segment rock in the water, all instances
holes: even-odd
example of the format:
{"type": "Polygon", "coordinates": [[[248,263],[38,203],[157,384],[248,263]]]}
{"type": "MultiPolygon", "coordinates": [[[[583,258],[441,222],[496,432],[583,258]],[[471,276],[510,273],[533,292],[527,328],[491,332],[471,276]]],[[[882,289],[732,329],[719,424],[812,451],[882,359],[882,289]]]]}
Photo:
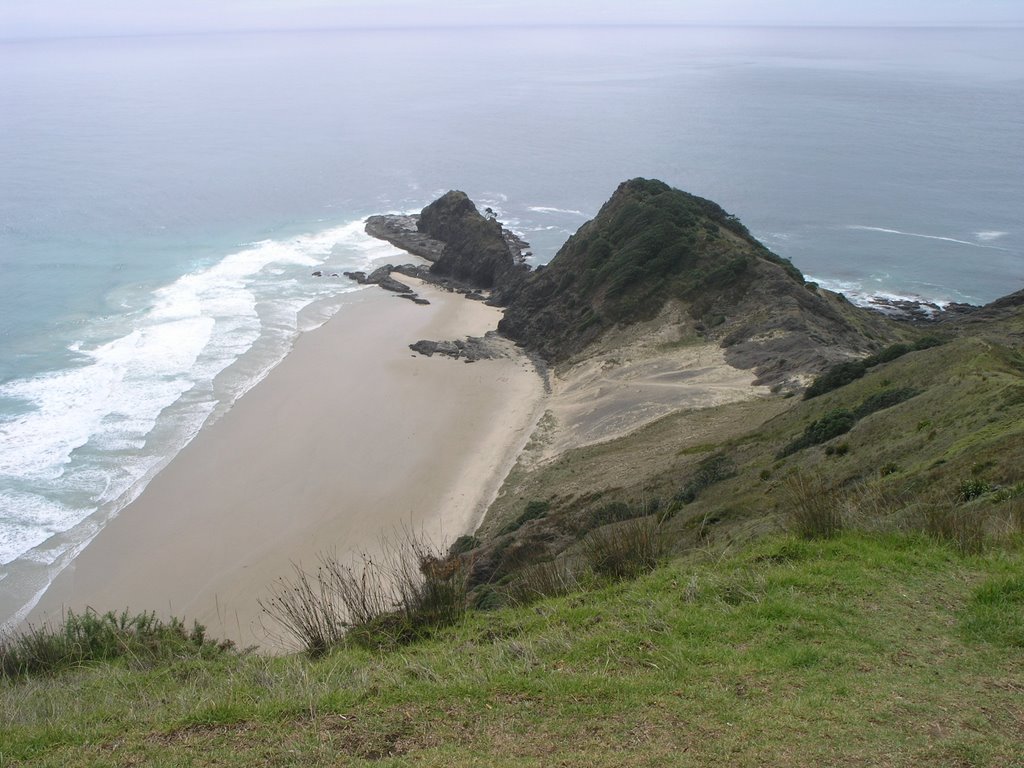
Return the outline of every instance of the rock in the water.
{"type": "Polygon", "coordinates": [[[313,272],[312,271],[312,276],[317,277],[322,277],[323,275],[323,271],[321,270],[317,270],[313,272]]]}
{"type": "Polygon", "coordinates": [[[366,273],[361,271],[353,271],[351,272],[345,272],[344,275],[355,281],[360,284],[365,284],[367,280],[366,273]]]}

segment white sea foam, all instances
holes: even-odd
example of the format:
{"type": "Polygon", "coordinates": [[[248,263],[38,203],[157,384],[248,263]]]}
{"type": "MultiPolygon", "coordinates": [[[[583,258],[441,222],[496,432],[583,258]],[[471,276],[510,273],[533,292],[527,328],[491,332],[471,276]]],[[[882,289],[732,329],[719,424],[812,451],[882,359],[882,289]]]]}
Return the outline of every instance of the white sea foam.
{"type": "Polygon", "coordinates": [[[987,245],[975,242],[951,237],[909,232],[894,229],[861,225],[848,225],[846,229],[875,232],[947,242],[979,248],[987,248],[1004,251],[1010,250],[999,246],[987,245]]]}
{"type": "Polygon", "coordinates": [[[1009,234],[1009,232],[993,230],[977,231],[974,234],[977,240],[984,242],[988,242],[1002,238],[1009,234]]]}
{"type": "Polygon", "coordinates": [[[578,210],[544,206],[529,206],[528,210],[539,213],[552,214],[563,214],[574,215],[582,217],[587,215],[583,212],[578,210]]]}
{"type": "Polygon", "coordinates": [[[950,304],[950,300],[945,298],[923,297],[919,295],[895,293],[870,289],[859,282],[819,278],[807,275],[807,280],[816,283],[826,290],[842,294],[853,303],[860,306],[876,308],[888,302],[900,303],[907,302],[918,305],[924,311],[929,311],[927,307],[932,306],[944,309],[950,304]]]}
{"type": "Polygon", "coordinates": [[[397,253],[391,245],[367,236],[360,220],[312,234],[247,244],[208,267],[191,272],[141,298],[128,303],[138,308],[118,317],[97,318],[96,326],[83,328],[82,339],[67,344],[73,360],[64,368],[0,385],[0,396],[20,402],[19,411],[0,422],[0,553],[0,566],[17,560],[51,565],[96,533],[103,521],[95,515],[109,516],[136,497],[149,477],[194,436],[211,415],[222,412],[281,361],[300,331],[300,312],[315,301],[359,289],[353,282],[310,276],[311,267],[334,271],[362,269],[397,253]]]}

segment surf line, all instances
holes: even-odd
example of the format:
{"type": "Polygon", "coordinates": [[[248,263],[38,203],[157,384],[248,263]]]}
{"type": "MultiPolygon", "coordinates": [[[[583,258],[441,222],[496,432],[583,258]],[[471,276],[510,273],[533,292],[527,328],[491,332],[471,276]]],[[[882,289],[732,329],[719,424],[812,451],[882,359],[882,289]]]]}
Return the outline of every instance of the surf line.
{"type": "Polygon", "coordinates": [[[993,245],[989,245],[953,238],[949,237],[914,233],[885,228],[861,225],[849,225],[845,228],[853,230],[869,231],[935,240],[950,242],[978,248],[991,249],[1003,251],[1011,251],[1007,248],[993,245]]]}

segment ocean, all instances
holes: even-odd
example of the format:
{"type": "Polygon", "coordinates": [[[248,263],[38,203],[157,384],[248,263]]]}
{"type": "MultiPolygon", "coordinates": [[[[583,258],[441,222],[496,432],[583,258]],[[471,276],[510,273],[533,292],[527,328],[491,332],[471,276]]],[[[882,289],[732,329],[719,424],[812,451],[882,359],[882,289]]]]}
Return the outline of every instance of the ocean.
{"type": "Polygon", "coordinates": [[[311,272],[362,269],[396,252],[362,233],[362,219],[372,213],[417,210],[449,188],[462,189],[532,243],[533,263],[544,263],[625,179],[644,175],[717,201],[812,279],[861,301],[874,295],[982,303],[1024,286],[1024,29],[884,29],[637,27],[402,29],[0,41],[0,576],[0,622],[20,615],[59,570],[198,432],[281,361],[299,334],[324,322],[358,287],[342,279],[312,278],[311,272]]]}

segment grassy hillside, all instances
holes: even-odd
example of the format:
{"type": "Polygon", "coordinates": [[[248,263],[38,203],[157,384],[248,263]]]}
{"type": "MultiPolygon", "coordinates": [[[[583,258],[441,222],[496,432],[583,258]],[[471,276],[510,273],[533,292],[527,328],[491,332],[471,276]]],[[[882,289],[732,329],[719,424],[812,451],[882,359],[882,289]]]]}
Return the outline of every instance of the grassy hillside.
{"type": "Polygon", "coordinates": [[[341,648],[321,660],[244,656],[88,665],[56,678],[41,677],[0,687],[0,763],[7,765],[211,765],[636,766],[776,765],[1019,766],[1024,707],[1024,562],[1019,551],[965,557],[920,537],[847,535],[815,543],[775,536],[737,554],[702,552],[673,562],[631,583],[610,584],[521,608],[477,615],[425,642],[384,653],[341,648]]]}
{"type": "Polygon", "coordinates": [[[489,580],[511,579],[524,565],[557,558],[570,561],[579,556],[589,532],[607,523],[648,514],[659,518],[677,553],[706,543],[744,541],[784,527],[793,508],[810,501],[848,527],[870,530],[941,532],[943,525],[959,525],[977,540],[964,546],[979,546],[1002,537],[1024,513],[1024,359],[1004,332],[962,337],[873,366],[859,379],[812,399],[776,397],[673,414],[622,439],[570,451],[545,465],[516,467],[480,529],[478,561],[487,564],[489,580]],[[845,431],[832,437],[825,428],[838,417],[845,431]],[[528,508],[544,512],[523,520],[528,508]],[[812,432],[817,442],[800,447],[812,432]]]}

